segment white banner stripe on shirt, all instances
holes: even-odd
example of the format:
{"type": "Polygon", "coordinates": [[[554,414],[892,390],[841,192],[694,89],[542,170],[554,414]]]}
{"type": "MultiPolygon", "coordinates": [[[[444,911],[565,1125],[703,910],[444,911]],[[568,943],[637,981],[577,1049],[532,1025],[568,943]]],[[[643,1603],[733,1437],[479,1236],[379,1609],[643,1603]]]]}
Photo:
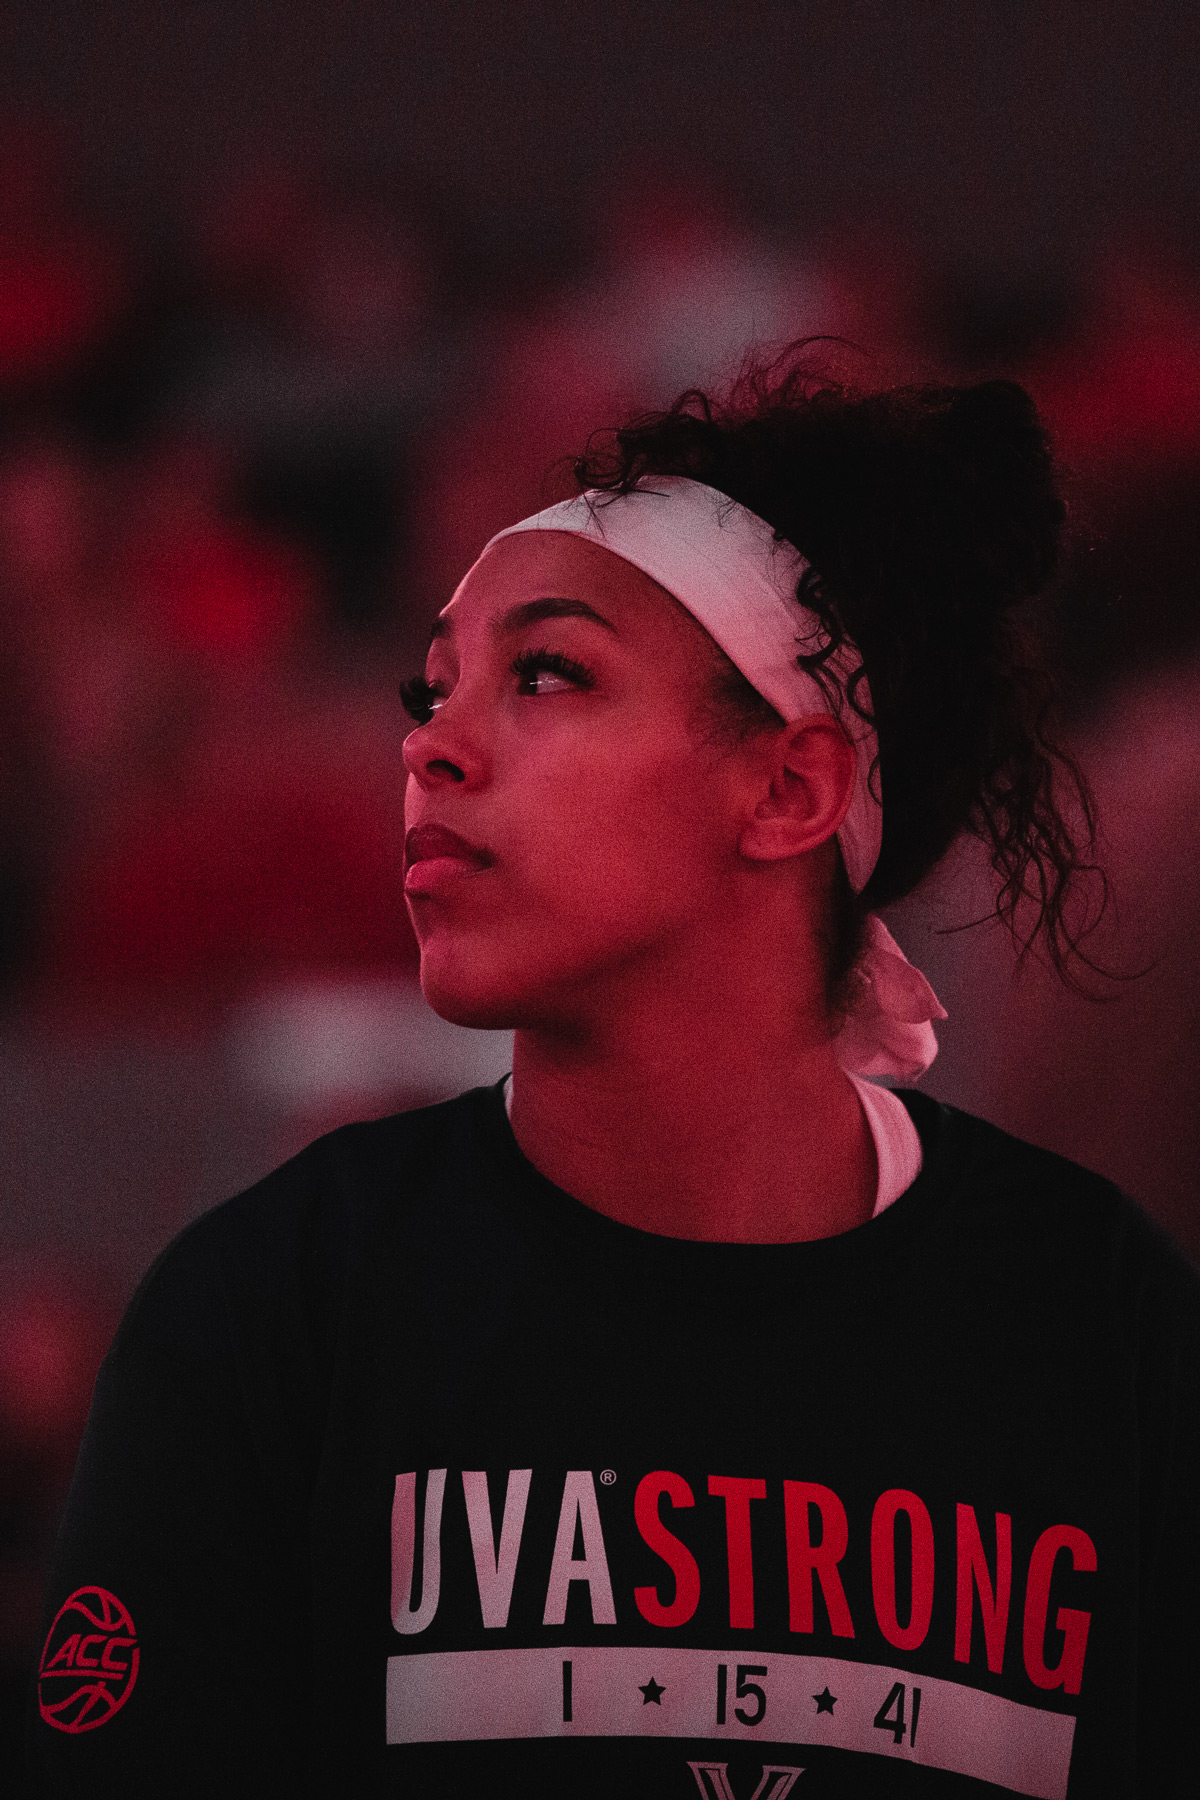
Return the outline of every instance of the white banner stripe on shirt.
{"type": "Polygon", "coordinates": [[[642,1736],[796,1743],[888,1756],[988,1781],[1034,1800],[1065,1800],[1075,1724],[1074,1716],[1017,1703],[957,1682],[842,1659],[763,1652],[744,1647],[728,1652],[661,1647],[590,1646],[408,1654],[389,1657],[387,1675],[387,1740],[390,1744],[515,1738],[642,1736]]]}

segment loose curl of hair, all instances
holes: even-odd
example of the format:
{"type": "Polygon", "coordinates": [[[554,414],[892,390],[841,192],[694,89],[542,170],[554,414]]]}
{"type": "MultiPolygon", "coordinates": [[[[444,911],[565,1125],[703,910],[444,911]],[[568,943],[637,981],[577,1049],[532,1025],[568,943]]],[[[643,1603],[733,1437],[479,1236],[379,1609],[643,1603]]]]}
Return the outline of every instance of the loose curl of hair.
{"type": "MultiPolygon", "coordinates": [[[[765,519],[810,565],[798,584],[797,598],[819,618],[823,637],[795,660],[835,696],[828,663],[847,638],[860,650],[871,702],[853,680],[846,700],[878,732],[876,773],[883,799],[882,853],[863,894],[855,898],[843,873],[833,907],[831,984],[835,987],[857,958],[864,915],[908,895],[965,830],[986,843],[999,884],[995,910],[1025,954],[1040,936],[1056,970],[1068,979],[1085,932],[1067,903],[1083,873],[1103,876],[1087,858],[1095,837],[1094,802],[1080,767],[1048,734],[1055,692],[1036,633],[1022,615],[1058,569],[1066,516],[1047,435],[1028,394],[1014,382],[995,380],[968,386],[917,385],[863,392],[812,368],[812,340],[803,340],[769,363],[749,362],[723,401],[689,389],[666,411],[642,414],[614,432],[594,434],[573,468],[578,487],[622,494],[657,476],[685,476],[706,483],[765,519]],[[1060,807],[1055,774],[1065,777],[1079,807],[1076,829],[1060,807]]],[[[779,721],[769,705],[731,665],[717,680],[712,700],[739,736],[779,721]]]]}

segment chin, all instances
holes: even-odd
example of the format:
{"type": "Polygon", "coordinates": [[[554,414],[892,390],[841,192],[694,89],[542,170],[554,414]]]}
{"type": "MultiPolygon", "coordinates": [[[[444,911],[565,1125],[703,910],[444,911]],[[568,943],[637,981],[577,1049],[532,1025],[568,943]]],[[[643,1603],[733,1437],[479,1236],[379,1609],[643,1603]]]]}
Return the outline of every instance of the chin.
{"type": "Polygon", "coordinates": [[[525,1022],[529,1015],[532,996],[495,969],[484,971],[471,968],[466,959],[422,954],[420,980],[426,1002],[437,1015],[449,1023],[476,1030],[512,1030],[525,1022]]]}
{"type": "Polygon", "coordinates": [[[582,971],[572,967],[558,971],[556,980],[547,963],[544,944],[506,966],[493,947],[481,946],[476,957],[464,952],[464,946],[436,946],[429,942],[422,949],[420,979],[423,995],[433,1011],[447,1022],[476,1030],[512,1030],[544,1027],[571,1028],[579,1008],[582,971]]]}
{"type": "Polygon", "coordinates": [[[421,984],[426,1001],[434,1012],[447,1023],[473,1030],[514,1030],[521,1022],[510,1006],[506,1006],[502,1000],[482,996],[453,994],[448,995],[435,988],[421,984]]]}

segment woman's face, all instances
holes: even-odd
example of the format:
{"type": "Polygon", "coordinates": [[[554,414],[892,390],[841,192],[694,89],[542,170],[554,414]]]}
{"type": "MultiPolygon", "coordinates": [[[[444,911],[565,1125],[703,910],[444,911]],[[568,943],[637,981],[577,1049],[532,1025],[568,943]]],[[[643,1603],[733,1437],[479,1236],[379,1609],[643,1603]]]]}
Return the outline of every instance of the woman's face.
{"type": "Polygon", "coordinates": [[[574,533],[524,532],[502,539],[473,566],[438,621],[426,668],[434,714],[406,738],[407,903],[421,951],[421,985],[435,1011],[458,1024],[497,1028],[569,1023],[603,1000],[612,982],[678,960],[720,917],[723,886],[737,862],[736,757],[702,743],[703,703],[717,654],[707,634],[671,596],[632,565],[574,533]],[[443,861],[413,831],[442,826],[492,855],[487,867],[443,861]]]}

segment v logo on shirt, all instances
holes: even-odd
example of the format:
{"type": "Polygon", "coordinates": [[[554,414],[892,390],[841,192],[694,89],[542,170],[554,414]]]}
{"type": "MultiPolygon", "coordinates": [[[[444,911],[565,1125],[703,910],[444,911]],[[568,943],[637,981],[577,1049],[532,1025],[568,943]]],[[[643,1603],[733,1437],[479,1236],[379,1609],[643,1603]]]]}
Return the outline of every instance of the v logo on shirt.
{"type": "MultiPolygon", "coordinates": [[[[728,1764],[715,1762],[688,1762],[705,1800],[739,1800],[728,1777],[728,1764]]],[[[760,1780],[749,1800],[783,1800],[804,1770],[800,1768],[778,1765],[763,1766],[760,1780]]]]}

